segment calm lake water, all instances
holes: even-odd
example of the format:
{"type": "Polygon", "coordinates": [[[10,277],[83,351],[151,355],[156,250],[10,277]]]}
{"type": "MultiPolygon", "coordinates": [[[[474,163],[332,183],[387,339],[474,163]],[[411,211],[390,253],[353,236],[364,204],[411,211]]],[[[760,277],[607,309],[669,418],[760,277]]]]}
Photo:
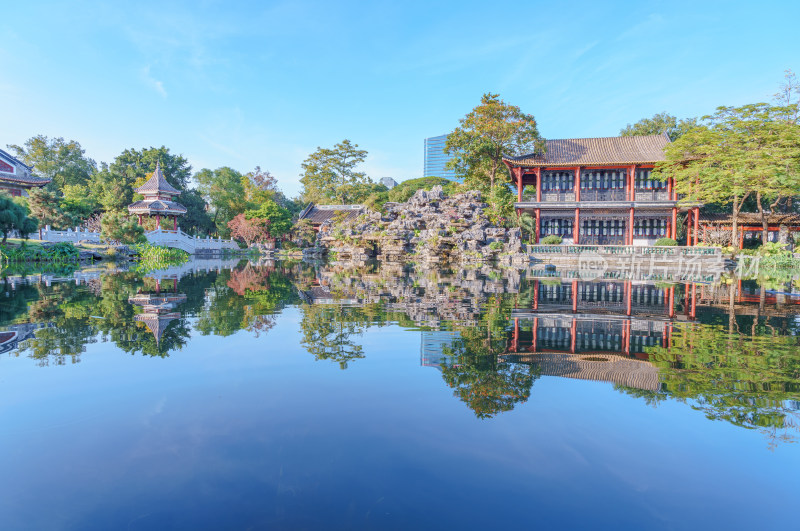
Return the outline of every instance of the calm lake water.
{"type": "Polygon", "coordinates": [[[695,284],[609,279],[583,281],[559,271],[459,270],[413,272],[399,267],[342,268],[328,264],[196,264],[157,273],[94,272],[5,279],[0,301],[0,529],[530,529],[534,528],[797,529],[796,501],[800,484],[800,297],[760,289],[754,282],[695,284]]]}

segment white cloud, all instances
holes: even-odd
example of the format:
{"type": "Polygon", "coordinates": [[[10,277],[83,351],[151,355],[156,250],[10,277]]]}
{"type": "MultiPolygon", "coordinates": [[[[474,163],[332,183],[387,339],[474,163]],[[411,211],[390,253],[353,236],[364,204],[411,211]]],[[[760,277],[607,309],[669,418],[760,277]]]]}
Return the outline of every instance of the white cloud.
{"type": "Polygon", "coordinates": [[[168,97],[162,81],[158,80],[151,76],[150,71],[150,65],[144,67],[141,71],[142,80],[146,83],[145,84],[153,89],[164,98],[168,97]]]}

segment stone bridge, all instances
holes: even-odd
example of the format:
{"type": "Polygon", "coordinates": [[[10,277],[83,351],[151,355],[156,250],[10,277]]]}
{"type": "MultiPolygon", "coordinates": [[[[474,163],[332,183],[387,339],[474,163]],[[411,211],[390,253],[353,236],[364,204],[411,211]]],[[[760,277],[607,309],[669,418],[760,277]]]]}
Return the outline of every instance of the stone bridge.
{"type": "Polygon", "coordinates": [[[180,249],[192,255],[196,254],[211,253],[220,253],[223,249],[238,250],[239,248],[238,244],[232,240],[224,240],[216,238],[207,238],[193,237],[179,230],[164,230],[160,228],[146,233],[147,241],[153,245],[163,246],[180,249]]]}

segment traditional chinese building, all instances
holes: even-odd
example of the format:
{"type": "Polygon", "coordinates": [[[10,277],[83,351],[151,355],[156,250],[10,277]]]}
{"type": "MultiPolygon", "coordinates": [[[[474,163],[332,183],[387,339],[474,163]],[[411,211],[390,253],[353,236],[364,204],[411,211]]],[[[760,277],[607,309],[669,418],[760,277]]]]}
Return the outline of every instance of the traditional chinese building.
{"type": "Polygon", "coordinates": [[[345,221],[356,217],[364,211],[364,207],[358,204],[348,205],[317,205],[311,202],[299,215],[298,220],[308,220],[313,228],[319,232],[320,226],[327,221],[332,220],[345,221]]]}
{"type": "Polygon", "coordinates": [[[180,304],[186,301],[186,295],[177,293],[169,293],[165,294],[157,293],[140,293],[129,298],[130,303],[143,308],[143,312],[134,317],[135,320],[142,323],[148,328],[155,338],[158,345],[164,332],[173,321],[181,317],[181,313],[173,311],[176,305],[180,304]]]}
{"type": "Polygon", "coordinates": [[[35,187],[40,188],[46,185],[50,180],[37,177],[32,175],[32,167],[26,165],[5,151],[0,148],[0,191],[5,192],[12,196],[20,196],[27,197],[30,189],[35,187]]]}
{"type": "MultiPolygon", "coordinates": [[[[511,171],[518,195],[515,205],[518,213],[527,212],[536,219],[536,241],[547,235],[560,235],[565,243],[584,244],[651,245],[660,237],[676,237],[677,218],[679,209],[672,181],[653,180],[651,173],[656,163],[665,160],[664,149],[669,142],[667,135],[643,136],[547,140],[545,152],[502,159],[511,171]]],[[[689,236],[696,238],[700,204],[688,209],[689,236]]]]}
{"type": "Polygon", "coordinates": [[[161,229],[161,217],[173,219],[173,230],[177,230],[177,217],[187,213],[186,208],[173,200],[181,192],[167,182],[160,167],[160,162],[157,162],[156,168],[150,179],[134,191],[140,194],[145,198],[131,204],[128,208],[130,213],[138,216],[139,225],[143,224],[143,216],[156,217],[157,225],[161,229]]]}

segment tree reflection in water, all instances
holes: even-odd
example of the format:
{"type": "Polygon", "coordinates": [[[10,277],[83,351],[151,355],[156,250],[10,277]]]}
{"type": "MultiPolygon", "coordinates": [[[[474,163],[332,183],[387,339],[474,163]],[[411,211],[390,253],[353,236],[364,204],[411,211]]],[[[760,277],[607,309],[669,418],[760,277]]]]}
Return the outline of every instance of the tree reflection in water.
{"type": "MultiPolygon", "coordinates": [[[[465,270],[417,271],[399,266],[360,268],[282,263],[246,264],[234,269],[191,274],[159,287],[154,279],[131,272],[107,273],[80,287],[73,282],[25,284],[4,279],[4,296],[0,310],[0,325],[37,324],[36,336],[21,342],[11,355],[27,355],[43,365],[78,362],[88,343],[110,340],[126,353],[163,357],[187,345],[192,328],[204,335],[230,335],[243,330],[258,336],[269,333],[283,308],[296,304],[300,313],[300,345],[315,359],[335,362],[343,369],[366,356],[360,336],[374,327],[394,325],[410,330],[449,331],[453,339],[440,349],[442,379],[478,418],[490,418],[526,402],[542,369],[536,363],[519,362],[528,355],[538,355],[537,350],[520,350],[536,343],[535,326],[512,327],[511,312],[528,311],[525,323],[549,318],[541,330],[560,326],[565,317],[574,320],[570,305],[547,295],[554,287],[526,280],[518,270],[465,270]],[[135,318],[143,311],[129,301],[133,295],[166,292],[186,294],[176,311],[181,313],[160,329],[160,338],[135,318]]],[[[651,307],[642,307],[650,317],[628,317],[640,325],[649,319],[672,332],[658,335],[657,346],[625,351],[617,342],[613,354],[625,360],[632,356],[658,369],[657,390],[617,386],[621,391],[656,405],[667,398],[684,402],[711,418],[765,433],[774,444],[794,439],[800,426],[800,351],[795,306],[745,286],[744,292],[733,283],[690,290],[678,286],[672,312],[667,297],[651,307]],[[691,321],[689,301],[699,306],[698,321],[691,321]]],[[[583,323],[598,323],[615,315],[625,322],[625,304],[581,307],[575,332],[578,341],[571,346],[580,352],[583,323]]],[[[572,280],[552,280],[564,293],[576,291],[572,280]]],[[[538,337],[542,347],[552,348],[544,336],[538,337]]],[[[632,337],[643,333],[638,326],[632,337]]]]}
{"type": "Polygon", "coordinates": [[[653,406],[669,398],[686,403],[712,420],[722,420],[744,428],[758,430],[767,436],[773,448],[779,442],[796,441],[800,426],[800,348],[797,337],[774,335],[749,335],[729,332],[725,326],[691,324],[675,326],[669,348],[657,347],[648,349],[649,361],[658,368],[661,388],[658,392],[619,387],[625,393],[643,398],[653,406]]]}

